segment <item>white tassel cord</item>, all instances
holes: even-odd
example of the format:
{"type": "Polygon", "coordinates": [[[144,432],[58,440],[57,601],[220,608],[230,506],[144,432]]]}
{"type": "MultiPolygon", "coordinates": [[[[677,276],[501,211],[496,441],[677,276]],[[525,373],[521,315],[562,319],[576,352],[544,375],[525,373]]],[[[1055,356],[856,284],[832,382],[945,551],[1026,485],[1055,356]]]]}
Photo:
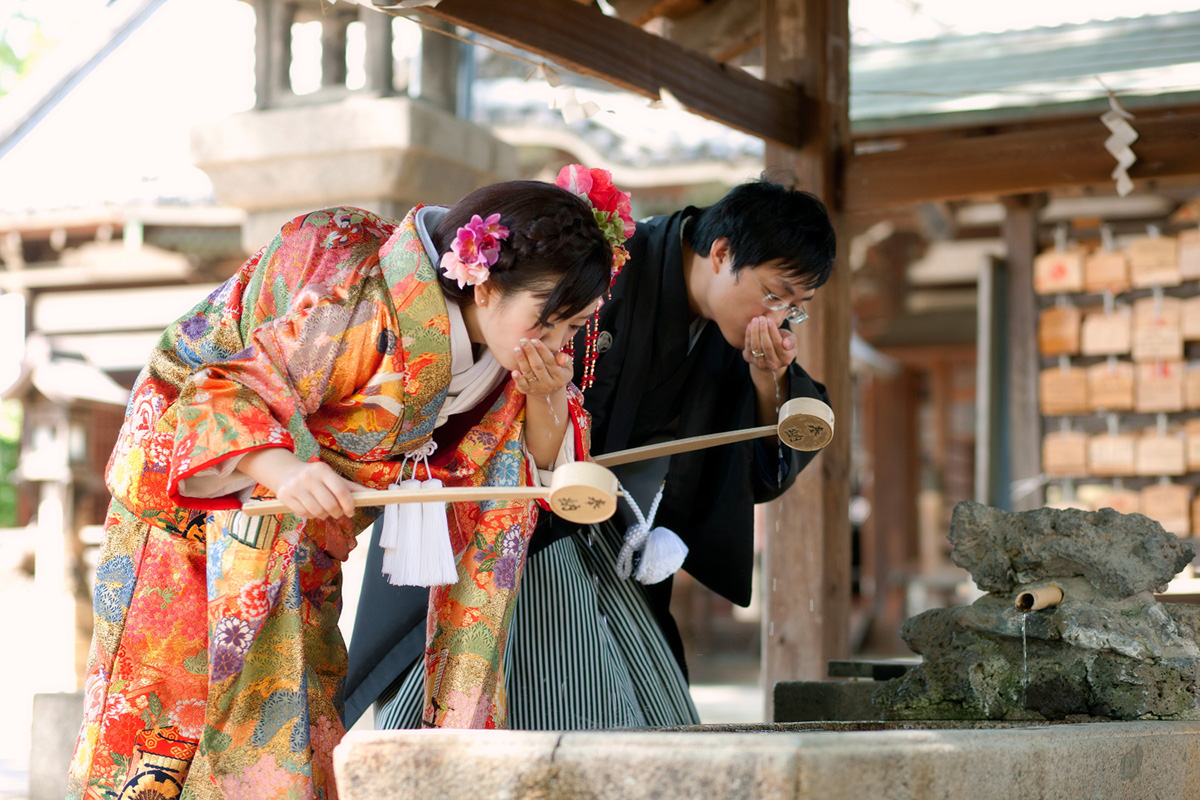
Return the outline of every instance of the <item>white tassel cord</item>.
{"type": "MultiPolygon", "coordinates": [[[[457,566],[449,536],[447,510],[444,502],[421,503],[423,511],[423,519],[419,576],[421,582],[413,585],[432,586],[456,584],[458,580],[457,566]]],[[[442,489],[443,484],[439,479],[432,478],[423,482],[422,490],[442,489]]]]}
{"type": "Polygon", "coordinates": [[[647,539],[635,577],[640,582],[648,585],[661,582],[672,575],[681,568],[688,554],[688,548],[678,535],[669,529],[661,526],[653,529],[649,532],[647,539]]]}
{"type": "MultiPolygon", "coordinates": [[[[384,550],[382,572],[393,586],[436,586],[456,583],[458,579],[456,562],[449,537],[447,513],[444,502],[394,503],[385,507],[380,543],[384,550]]],[[[406,455],[402,474],[410,457],[413,459],[412,477],[390,487],[409,490],[442,489],[442,481],[431,477],[428,459],[436,449],[436,443],[431,440],[412,453],[406,455]],[[424,462],[427,480],[422,481],[416,478],[418,461],[424,462]]]]}
{"type": "MultiPolygon", "coordinates": [[[[385,506],[380,543],[384,550],[382,569],[384,575],[392,585],[417,585],[410,582],[417,577],[416,566],[419,562],[420,555],[423,508],[423,504],[413,503],[394,503],[385,506]]],[[[389,487],[407,490],[418,490],[421,486],[421,481],[411,477],[389,487]]]]}
{"type": "Polygon", "coordinates": [[[621,487],[622,493],[638,521],[627,530],[622,547],[617,558],[616,570],[621,579],[628,579],[632,573],[638,581],[648,585],[660,582],[676,572],[682,565],[688,553],[687,545],[672,531],[664,527],[651,528],[662,498],[665,486],[665,481],[656,494],[648,515],[643,515],[631,493],[621,487]],[[640,552],[640,560],[635,573],[633,567],[633,559],[636,552],[640,552]]]}

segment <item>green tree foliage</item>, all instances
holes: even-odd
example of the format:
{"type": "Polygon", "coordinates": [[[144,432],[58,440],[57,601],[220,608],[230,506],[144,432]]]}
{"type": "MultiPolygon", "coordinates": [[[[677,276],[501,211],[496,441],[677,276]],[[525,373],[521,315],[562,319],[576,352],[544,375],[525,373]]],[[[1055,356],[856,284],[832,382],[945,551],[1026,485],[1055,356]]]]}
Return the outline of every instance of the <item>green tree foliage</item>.
{"type": "Polygon", "coordinates": [[[5,95],[33,66],[38,59],[49,48],[49,43],[43,35],[41,25],[33,10],[34,0],[0,0],[0,96],[5,95]]]}
{"type": "Polygon", "coordinates": [[[16,487],[10,480],[10,476],[17,463],[22,421],[21,404],[14,400],[0,401],[0,528],[17,526],[16,487]]]}

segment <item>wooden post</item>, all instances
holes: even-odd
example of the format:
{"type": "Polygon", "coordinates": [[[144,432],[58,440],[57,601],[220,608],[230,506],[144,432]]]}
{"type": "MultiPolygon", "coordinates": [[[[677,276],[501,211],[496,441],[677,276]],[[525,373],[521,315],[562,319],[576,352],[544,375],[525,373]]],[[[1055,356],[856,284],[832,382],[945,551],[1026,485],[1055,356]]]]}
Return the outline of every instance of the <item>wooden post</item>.
{"type": "Polygon", "coordinates": [[[917,400],[921,379],[917,371],[907,366],[894,376],[873,375],[863,392],[862,413],[863,442],[871,457],[873,480],[864,493],[872,505],[870,516],[860,531],[860,550],[864,555],[859,579],[873,588],[871,619],[866,642],[872,652],[906,653],[907,649],[899,635],[906,613],[906,595],[903,581],[896,579],[912,562],[915,549],[919,466],[917,434],[917,400]]]}
{"type": "Polygon", "coordinates": [[[1002,263],[992,260],[980,274],[978,283],[977,362],[976,395],[975,501],[989,505],[1007,507],[1009,474],[1003,452],[1004,444],[1003,434],[1007,395],[1005,391],[1006,316],[1004,310],[1006,303],[1005,271],[1002,263]]]}
{"type": "Polygon", "coordinates": [[[1020,195],[1004,198],[1006,213],[1002,231],[1007,253],[1006,293],[1007,300],[1008,406],[1006,438],[1010,446],[1011,509],[1016,511],[1037,508],[1043,504],[1043,491],[1036,481],[1041,472],[1040,440],[1041,430],[1037,388],[1039,357],[1037,346],[1037,311],[1033,286],[1033,262],[1038,250],[1037,213],[1046,202],[1044,195],[1020,195]]]}
{"type": "Polygon", "coordinates": [[[864,638],[864,647],[873,652],[907,652],[899,634],[907,610],[904,584],[896,578],[912,563],[917,535],[917,502],[919,467],[917,440],[917,403],[921,377],[916,369],[906,366],[893,376],[872,375],[868,378],[869,390],[863,389],[861,406],[863,442],[870,454],[873,480],[863,489],[872,511],[860,531],[860,552],[864,554],[859,577],[872,588],[871,619],[864,638]]]}
{"type": "Polygon", "coordinates": [[[766,81],[791,87],[813,99],[796,124],[810,133],[802,150],[767,143],[766,166],[789,169],[798,177],[798,187],[814,192],[826,202],[839,230],[839,258],[830,279],[810,305],[812,320],[797,329],[800,364],[827,386],[839,427],[837,436],[798,478],[794,487],[768,509],[765,520],[762,683],[766,699],[766,719],[773,719],[773,687],[778,680],[826,678],[828,660],[849,656],[850,579],[849,476],[851,397],[849,345],[851,312],[847,230],[839,222],[841,200],[840,171],[849,144],[848,101],[848,61],[849,41],[847,0],[764,0],[762,29],[766,81]]]}

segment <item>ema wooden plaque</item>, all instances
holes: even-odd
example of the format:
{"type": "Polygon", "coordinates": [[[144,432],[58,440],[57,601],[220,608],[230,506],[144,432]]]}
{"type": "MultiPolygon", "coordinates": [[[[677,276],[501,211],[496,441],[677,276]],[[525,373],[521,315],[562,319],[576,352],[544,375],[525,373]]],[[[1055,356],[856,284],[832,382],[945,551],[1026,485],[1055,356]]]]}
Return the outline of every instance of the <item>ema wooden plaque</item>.
{"type": "Polygon", "coordinates": [[[1119,312],[1108,314],[1101,312],[1092,312],[1084,315],[1081,330],[1081,351],[1083,355],[1118,355],[1130,353],[1131,347],[1132,315],[1127,312],[1119,312]]]}
{"type": "Polygon", "coordinates": [[[1092,410],[1109,411],[1121,411],[1134,410],[1135,374],[1134,366],[1128,362],[1121,361],[1112,364],[1106,363],[1097,364],[1086,368],[1088,383],[1088,400],[1092,410]]]}
{"type": "Polygon", "coordinates": [[[1184,385],[1184,402],[1186,410],[1200,410],[1200,362],[1189,365],[1185,370],[1184,385]]]}
{"type": "Polygon", "coordinates": [[[1188,230],[1180,233],[1177,238],[1178,242],[1178,259],[1180,275],[1183,280],[1200,280],[1200,230],[1188,230]]]}
{"type": "Polygon", "coordinates": [[[1040,354],[1044,356],[1073,355],[1080,352],[1081,311],[1073,306],[1054,306],[1043,310],[1039,316],[1038,336],[1040,354]]]}
{"type": "Polygon", "coordinates": [[[1151,362],[1136,364],[1135,395],[1134,410],[1144,413],[1173,412],[1182,411],[1184,406],[1183,362],[1151,362]]]}
{"type": "Polygon", "coordinates": [[[1037,256],[1034,261],[1034,291],[1040,294],[1075,293],[1084,291],[1084,256],[1081,250],[1067,250],[1063,251],[1047,251],[1037,256]]]}
{"type": "Polygon", "coordinates": [[[1190,487],[1170,483],[1166,484],[1153,484],[1141,490],[1140,513],[1159,522],[1164,529],[1179,536],[1189,536],[1191,531],[1190,508],[1192,496],[1190,487]]]}
{"type": "Polygon", "coordinates": [[[1154,297],[1145,297],[1134,302],[1133,307],[1134,316],[1133,323],[1135,329],[1166,327],[1181,328],[1182,301],[1178,298],[1172,297],[1163,297],[1157,301],[1154,297]]]}
{"type": "Polygon", "coordinates": [[[1082,432],[1059,432],[1047,433],[1043,439],[1042,448],[1043,471],[1046,475],[1054,477],[1081,477],[1087,474],[1087,463],[1088,435],[1082,432]]]}
{"type": "Polygon", "coordinates": [[[1195,341],[1200,340],[1200,296],[1181,301],[1181,315],[1180,328],[1183,339],[1187,341],[1195,341]]]}
{"type": "Polygon", "coordinates": [[[1124,489],[1113,489],[1101,499],[1097,500],[1095,505],[1096,509],[1108,507],[1124,514],[1135,513],[1140,513],[1140,492],[1124,489]]]}
{"type": "Polygon", "coordinates": [[[1101,434],[1090,437],[1088,448],[1088,465],[1089,473],[1096,476],[1130,476],[1135,474],[1137,441],[1139,437],[1132,434],[1101,434]]]}
{"type": "MultiPolygon", "coordinates": [[[[1200,496],[1196,496],[1193,500],[1191,505],[1192,531],[1200,531],[1200,496]]],[[[1196,549],[1200,552],[1200,547],[1196,549]]]]}
{"type": "Polygon", "coordinates": [[[1200,419],[1194,419],[1185,423],[1186,451],[1186,460],[1189,471],[1196,472],[1200,472],[1200,419]]]}
{"type": "Polygon", "coordinates": [[[1141,327],[1134,329],[1132,336],[1132,358],[1136,361],[1173,361],[1182,360],[1184,353],[1182,331],[1178,327],[1163,325],[1150,327],[1141,327]]]}
{"type": "Polygon", "coordinates": [[[1145,236],[1131,240],[1128,247],[1131,285],[1136,288],[1144,288],[1158,286],[1176,286],[1182,282],[1178,261],[1178,243],[1174,237],[1162,236],[1157,237],[1145,236]]]}
{"type": "Polygon", "coordinates": [[[1187,470],[1185,439],[1179,435],[1168,435],[1148,434],[1137,439],[1135,473],[1142,476],[1176,476],[1185,474],[1187,470]]]}
{"type": "Polygon", "coordinates": [[[1117,295],[1130,289],[1130,284],[1128,260],[1126,254],[1120,251],[1096,251],[1087,256],[1084,263],[1084,281],[1085,291],[1092,293],[1100,293],[1107,290],[1117,295]]]}
{"type": "Polygon", "coordinates": [[[1039,402],[1042,413],[1047,416],[1091,413],[1092,407],[1088,398],[1088,378],[1086,369],[1075,367],[1065,369],[1054,367],[1042,371],[1039,376],[1039,402]]]}

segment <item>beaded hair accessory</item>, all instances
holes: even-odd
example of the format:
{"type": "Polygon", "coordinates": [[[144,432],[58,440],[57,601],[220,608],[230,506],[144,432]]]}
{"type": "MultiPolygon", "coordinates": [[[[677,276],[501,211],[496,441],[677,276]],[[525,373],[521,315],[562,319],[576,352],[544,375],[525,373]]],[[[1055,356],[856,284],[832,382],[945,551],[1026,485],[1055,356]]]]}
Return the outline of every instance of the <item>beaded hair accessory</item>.
{"type": "Polygon", "coordinates": [[[468,285],[480,285],[488,280],[491,266],[495,264],[499,256],[501,243],[509,237],[509,229],[499,224],[500,214],[496,212],[483,219],[475,214],[467,224],[458,229],[450,251],[442,256],[440,266],[447,277],[456,280],[460,289],[468,285]]]}
{"type": "MultiPolygon", "coordinates": [[[[592,209],[595,220],[613,250],[613,260],[610,270],[610,290],[628,257],[624,243],[635,231],[630,202],[630,193],[618,190],[613,184],[611,174],[606,170],[594,168],[589,169],[577,163],[562,168],[556,180],[556,185],[586,200],[592,209]]],[[[588,389],[594,382],[594,373],[599,322],[599,310],[610,293],[606,293],[588,323],[585,338],[584,371],[580,389],[588,389]]]]}

